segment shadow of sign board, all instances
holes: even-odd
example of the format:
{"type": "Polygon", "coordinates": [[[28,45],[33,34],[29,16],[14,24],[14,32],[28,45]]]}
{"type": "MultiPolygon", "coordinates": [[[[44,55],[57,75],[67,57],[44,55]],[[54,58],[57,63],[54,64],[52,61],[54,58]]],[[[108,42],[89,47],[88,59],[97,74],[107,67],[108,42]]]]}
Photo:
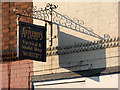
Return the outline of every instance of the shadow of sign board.
{"type": "Polygon", "coordinates": [[[24,22],[21,22],[20,20],[19,25],[19,29],[17,34],[18,38],[17,43],[18,44],[17,47],[17,55],[19,58],[20,59],[29,59],[33,60],[46,62],[46,30],[45,26],[40,26],[24,22]]]}

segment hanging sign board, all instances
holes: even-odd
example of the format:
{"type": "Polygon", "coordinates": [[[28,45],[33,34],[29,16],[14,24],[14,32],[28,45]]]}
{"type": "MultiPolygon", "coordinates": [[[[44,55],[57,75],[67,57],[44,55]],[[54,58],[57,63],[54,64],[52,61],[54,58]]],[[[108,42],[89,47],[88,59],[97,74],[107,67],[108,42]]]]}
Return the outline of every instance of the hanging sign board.
{"type": "Polygon", "coordinates": [[[18,37],[18,41],[17,46],[18,44],[17,53],[18,57],[21,59],[30,59],[34,60],[41,61],[45,62],[46,60],[46,28],[43,26],[39,26],[28,23],[22,22],[20,20],[19,25],[19,30],[17,31],[18,37]]]}

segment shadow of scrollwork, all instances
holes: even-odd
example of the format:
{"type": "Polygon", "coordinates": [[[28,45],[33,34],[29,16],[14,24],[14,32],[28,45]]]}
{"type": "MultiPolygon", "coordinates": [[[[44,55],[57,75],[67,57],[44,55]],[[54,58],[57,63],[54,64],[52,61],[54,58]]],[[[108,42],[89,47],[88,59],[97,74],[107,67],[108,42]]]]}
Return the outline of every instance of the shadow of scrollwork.
{"type": "Polygon", "coordinates": [[[63,27],[68,28],[72,30],[74,30],[85,34],[88,35],[101,39],[107,39],[111,37],[107,34],[104,35],[104,37],[102,37],[94,32],[93,31],[92,29],[89,29],[83,26],[84,24],[84,22],[83,21],[76,18],[71,19],[71,18],[66,15],[63,15],[53,10],[53,14],[52,12],[53,18],[53,24],[57,24],[63,27]]]}

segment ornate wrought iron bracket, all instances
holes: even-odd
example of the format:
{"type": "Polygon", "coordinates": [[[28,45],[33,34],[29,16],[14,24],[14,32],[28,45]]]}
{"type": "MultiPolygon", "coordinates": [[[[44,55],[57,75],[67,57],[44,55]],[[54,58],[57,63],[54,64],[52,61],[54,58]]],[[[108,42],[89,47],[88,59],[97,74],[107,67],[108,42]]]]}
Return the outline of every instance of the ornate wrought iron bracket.
{"type": "Polygon", "coordinates": [[[48,23],[51,25],[51,47],[52,45],[52,37],[53,29],[52,31],[53,28],[52,23],[53,25],[52,20],[52,14],[53,16],[52,11],[58,7],[59,6],[55,5],[49,3],[44,7],[46,8],[37,8],[35,5],[33,8],[31,7],[28,9],[26,9],[22,11],[23,13],[22,14],[18,12],[20,11],[17,9],[17,8],[13,10],[16,15],[21,16],[27,17],[40,20],[45,21],[45,27],[47,22],[48,23]]]}
{"type": "Polygon", "coordinates": [[[45,21],[45,26],[47,25],[46,23],[49,23],[51,27],[51,37],[50,42],[51,40],[51,47],[52,45],[52,38],[53,28],[53,24],[56,24],[69,29],[74,30],[87,35],[97,38],[101,40],[107,39],[111,37],[107,34],[104,35],[104,37],[102,37],[94,32],[92,29],[89,29],[84,26],[84,22],[83,21],[76,18],[71,19],[71,18],[66,15],[63,15],[59,13],[54,10],[55,9],[59,6],[55,5],[49,3],[44,7],[46,8],[37,8],[36,6],[32,7],[31,7],[28,9],[23,10],[21,15],[21,13],[19,13],[18,9],[17,9],[12,10],[17,14],[15,15],[27,17],[40,20],[45,21]]]}

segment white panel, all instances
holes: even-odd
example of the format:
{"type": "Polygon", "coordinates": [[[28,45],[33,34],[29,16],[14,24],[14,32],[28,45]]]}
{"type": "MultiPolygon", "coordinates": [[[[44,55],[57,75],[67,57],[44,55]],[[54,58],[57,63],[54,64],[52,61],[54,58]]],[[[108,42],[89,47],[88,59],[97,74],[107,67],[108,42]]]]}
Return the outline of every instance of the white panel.
{"type": "Polygon", "coordinates": [[[96,76],[87,78],[79,78],[73,79],[59,80],[54,81],[42,82],[34,83],[35,88],[118,88],[118,74],[110,74],[112,75],[108,75],[98,76],[100,77],[96,76]],[[56,84],[58,83],[63,83],[64,82],[70,82],[72,83],[60,84],[56,84]],[[85,82],[78,82],[74,83],[74,81],[84,81],[85,79],[85,82]],[[46,84],[54,84],[56,85],[44,85],[46,84]],[[43,85],[44,86],[39,86],[39,85],[43,85]]]}

